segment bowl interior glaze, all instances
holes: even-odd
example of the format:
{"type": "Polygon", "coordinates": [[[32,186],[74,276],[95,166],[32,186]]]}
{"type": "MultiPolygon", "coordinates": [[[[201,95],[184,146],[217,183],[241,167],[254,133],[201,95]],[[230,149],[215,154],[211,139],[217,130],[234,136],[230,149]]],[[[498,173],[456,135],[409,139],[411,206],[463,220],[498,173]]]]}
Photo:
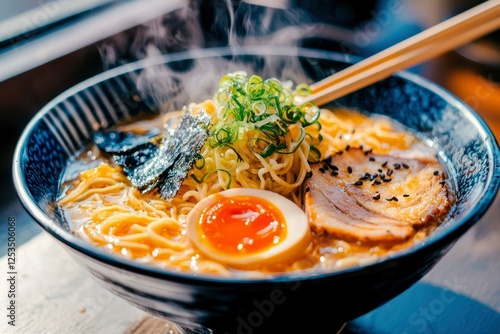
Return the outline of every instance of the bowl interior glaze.
{"type": "Polygon", "coordinates": [[[86,144],[94,131],[112,126],[118,122],[139,114],[180,109],[187,103],[212,98],[221,76],[229,72],[243,70],[265,77],[275,77],[283,81],[313,83],[347,66],[356,60],[342,54],[313,50],[289,48],[252,47],[233,49],[211,49],[168,55],[129,64],[94,77],[70,89],[45,106],[30,122],[21,136],[15,153],[13,169],[15,186],[22,203],[38,224],[66,247],[85,268],[108,288],[138,307],[154,314],[194,328],[200,324],[218,331],[237,332],[238,328],[263,329],[265,325],[290,323],[287,319],[312,317],[329,321],[332,328],[377,307],[407,289],[429,271],[456,240],[484,215],[498,191],[500,176],[500,158],[498,146],[492,133],[477,114],[454,96],[438,86],[416,75],[401,73],[332,102],[331,106],[348,107],[367,114],[374,113],[386,115],[413,130],[418,136],[436,149],[455,180],[456,204],[446,221],[423,243],[374,264],[333,273],[295,274],[273,279],[241,280],[200,277],[176,273],[121,258],[87,243],[75,236],[56,205],[61,176],[70,158],[86,144]],[[336,304],[327,310],[318,306],[321,299],[336,300],[336,304]]]}

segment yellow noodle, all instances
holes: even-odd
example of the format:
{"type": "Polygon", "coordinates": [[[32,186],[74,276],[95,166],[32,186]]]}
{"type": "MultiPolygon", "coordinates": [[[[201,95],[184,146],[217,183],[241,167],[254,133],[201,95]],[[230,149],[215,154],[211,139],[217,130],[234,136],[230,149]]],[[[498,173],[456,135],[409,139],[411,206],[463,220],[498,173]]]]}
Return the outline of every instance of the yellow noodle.
{"type": "Polygon", "coordinates": [[[123,189],[125,188],[125,185],[120,183],[116,183],[112,185],[107,186],[103,188],[99,188],[95,183],[89,182],[80,188],[74,193],[70,194],[72,195],[65,198],[61,201],[61,204],[64,205],[71,202],[77,202],[82,201],[93,195],[98,193],[107,194],[119,193],[123,189]]]}
{"type": "MultiPolygon", "coordinates": [[[[248,148],[252,137],[248,135],[235,143],[232,147],[211,147],[205,143],[200,152],[205,161],[201,169],[193,168],[189,173],[204,181],[200,183],[190,176],[185,179],[177,196],[168,202],[163,199],[155,192],[144,194],[133,187],[118,167],[104,163],[83,173],[75,180],[68,183],[69,189],[59,203],[73,221],[83,221],[78,231],[83,236],[94,243],[134,258],[142,258],[175,271],[189,271],[202,274],[215,274],[221,276],[230,276],[235,273],[223,264],[217,263],[201,255],[189,242],[186,235],[185,219],[196,203],[210,195],[226,189],[240,187],[271,190],[282,194],[301,206],[301,186],[311,169],[308,160],[312,143],[308,136],[293,153],[282,155],[275,153],[265,159],[248,148]]],[[[323,109],[320,116],[321,130],[314,127],[305,128],[313,138],[321,134],[323,141],[315,144],[323,158],[345,149],[347,144],[354,147],[363,145],[363,150],[371,149],[375,152],[387,152],[391,146],[406,150],[412,143],[414,138],[396,129],[386,119],[370,119],[340,110],[333,112],[323,109]]],[[[311,266],[312,258],[319,262],[320,255],[313,254],[302,262],[278,265],[276,271],[304,270],[311,266]]],[[[293,145],[291,136],[286,138],[289,145],[293,145]]],[[[336,246],[347,250],[349,245],[340,245],[336,246]]],[[[357,260],[353,257],[345,262],[357,260]]],[[[292,128],[290,132],[301,130],[292,128]]],[[[339,252],[338,259],[344,256],[339,252]]]]}
{"type": "Polygon", "coordinates": [[[130,241],[132,242],[119,240],[116,242],[116,246],[126,249],[127,253],[127,254],[133,252],[131,251],[136,251],[147,252],[150,248],[146,245],[138,242],[130,241]]]}
{"type": "Polygon", "coordinates": [[[149,235],[148,232],[143,232],[139,233],[130,231],[131,232],[128,232],[133,234],[124,235],[119,237],[118,240],[122,241],[126,241],[133,242],[133,241],[137,242],[141,242],[148,239],[149,235]]]}

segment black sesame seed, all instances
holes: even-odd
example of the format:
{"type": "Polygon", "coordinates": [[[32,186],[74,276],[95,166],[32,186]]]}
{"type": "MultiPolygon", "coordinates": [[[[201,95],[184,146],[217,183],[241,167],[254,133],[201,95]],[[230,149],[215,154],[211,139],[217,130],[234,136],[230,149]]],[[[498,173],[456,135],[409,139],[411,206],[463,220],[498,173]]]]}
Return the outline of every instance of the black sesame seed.
{"type": "Polygon", "coordinates": [[[309,186],[306,186],[305,188],[305,192],[309,192],[310,189],[309,186]]]}
{"type": "Polygon", "coordinates": [[[387,201],[391,201],[394,199],[391,197],[385,198],[387,201]]]}
{"type": "Polygon", "coordinates": [[[397,202],[398,200],[398,198],[394,196],[393,195],[392,200],[397,202]]]}
{"type": "Polygon", "coordinates": [[[433,173],[434,175],[438,175],[439,173],[438,169],[437,171],[436,169],[433,173]]]}
{"type": "Polygon", "coordinates": [[[337,154],[342,155],[343,153],[342,149],[341,151],[338,151],[337,154]]]}
{"type": "Polygon", "coordinates": [[[381,169],[376,170],[380,173],[382,173],[384,171],[381,169]]]}
{"type": "Polygon", "coordinates": [[[374,197],[373,195],[373,199],[378,200],[380,199],[380,195],[378,192],[374,197]]]}
{"type": "Polygon", "coordinates": [[[348,173],[352,173],[352,167],[348,166],[347,169],[348,173]]]}
{"type": "Polygon", "coordinates": [[[389,161],[384,161],[386,162],[382,163],[381,167],[382,165],[382,167],[386,167],[388,162],[389,161]]]}
{"type": "Polygon", "coordinates": [[[400,164],[406,169],[410,168],[409,167],[407,164],[403,163],[400,164]]]}
{"type": "Polygon", "coordinates": [[[319,170],[321,173],[325,173],[325,169],[323,168],[319,168],[319,170]]]}
{"type": "Polygon", "coordinates": [[[334,171],[331,171],[330,175],[333,176],[337,176],[338,174],[338,172],[333,170],[334,171]]]}
{"type": "Polygon", "coordinates": [[[393,172],[393,170],[389,168],[387,171],[387,176],[391,176],[393,172]]]}
{"type": "Polygon", "coordinates": [[[407,194],[403,194],[403,197],[409,197],[411,195],[407,194]]]}
{"type": "Polygon", "coordinates": [[[378,180],[373,180],[372,183],[372,185],[379,185],[382,183],[378,180]]]}
{"type": "Polygon", "coordinates": [[[385,182],[389,182],[393,179],[389,178],[383,178],[382,180],[385,182]]]}
{"type": "Polygon", "coordinates": [[[384,179],[385,178],[385,174],[381,173],[379,175],[381,179],[384,179]]]}
{"type": "Polygon", "coordinates": [[[440,181],[439,184],[441,185],[445,185],[445,181],[440,181]]]}
{"type": "Polygon", "coordinates": [[[331,164],[329,165],[330,169],[334,170],[338,170],[338,167],[334,165],[331,164]]]}
{"type": "Polygon", "coordinates": [[[349,143],[347,146],[346,144],[345,151],[349,151],[350,147],[349,143]]]}
{"type": "Polygon", "coordinates": [[[367,178],[371,178],[372,175],[369,173],[367,172],[363,175],[367,178]]]}
{"type": "Polygon", "coordinates": [[[332,160],[332,156],[330,156],[326,158],[325,161],[329,163],[331,163],[332,160]]]}
{"type": "Polygon", "coordinates": [[[368,179],[368,177],[364,176],[361,177],[357,180],[359,180],[363,181],[368,179]]]}
{"type": "Polygon", "coordinates": [[[324,164],[323,167],[325,170],[328,170],[329,168],[328,164],[324,164]]]}
{"type": "Polygon", "coordinates": [[[402,166],[398,163],[395,163],[394,166],[396,170],[399,170],[401,167],[402,166]]]}
{"type": "Polygon", "coordinates": [[[358,181],[354,183],[354,185],[359,186],[363,185],[363,182],[362,181],[358,181]]]}
{"type": "Polygon", "coordinates": [[[359,149],[363,150],[363,145],[361,145],[360,144],[359,149]]]}
{"type": "Polygon", "coordinates": [[[368,159],[371,161],[375,161],[375,158],[371,157],[368,159]]]}
{"type": "Polygon", "coordinates": [[[312,173],[313,175],[312,171],[309,171],[306,175],[307,179],[308,178],[312,177],[312,173]]]}

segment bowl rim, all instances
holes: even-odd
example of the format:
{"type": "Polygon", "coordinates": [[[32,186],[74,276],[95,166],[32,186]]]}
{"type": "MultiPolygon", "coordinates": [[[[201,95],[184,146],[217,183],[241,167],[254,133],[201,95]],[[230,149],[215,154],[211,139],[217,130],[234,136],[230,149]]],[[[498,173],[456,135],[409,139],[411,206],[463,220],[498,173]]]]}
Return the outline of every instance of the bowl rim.
{"type": "Polygon", "coordinates": [[[38,206],[28,192],[22,170],[22,157],[26,147],[27,140],[42,118],[60,102],[85,89],[114,77],[148,67],[182,60],[229,56],[250,55],[268,55],[306,57],[337,61],[352,64],[361,58],[351,55],[332,51],[294,47],[260,45],[262,46],[221,47],[192,50],[160,55],[150,59],[144,59],[122,65],[91,77],[67,89],[50,101],[35,114],[25,127],[16,145],[12,167],[12,174],[15,188],[22,205],[42,229],[70,248],[97,261],[128,271],[159,279],[200,284],[241,284],[272,283],[313,280],[328,277],[349,277],[365,270],[376,270],[379,266],[406,258],[426,250],[432,251],[455,241],[480,219],[492,204],[498,192],[500,184],[500,151],[494,135],[483,119],[470,107],[453,94],[437,84],[417,74],[401,71],[392,75],[434,92],[448,103],[454,105],[476,127],[483,138],[488,152],[494,158],[486,182],[487,186],[480,195],[475,207],[450,226],[427,237],[423,242],[379,259],[374,263],[328,272],[319,271],[281,274],[262,278],[231,278],[180,272],[145,264],[112,254],[80,238],[53,222],[38,206]]]}

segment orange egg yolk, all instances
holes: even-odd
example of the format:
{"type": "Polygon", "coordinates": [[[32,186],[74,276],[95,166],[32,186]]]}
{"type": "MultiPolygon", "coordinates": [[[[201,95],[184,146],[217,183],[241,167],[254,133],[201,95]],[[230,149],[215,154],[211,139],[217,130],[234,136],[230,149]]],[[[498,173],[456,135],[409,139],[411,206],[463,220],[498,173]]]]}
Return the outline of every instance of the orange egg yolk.
{"type": "Polygon", "coordinates": [[[211,244],[211,246],[227,254],[238,255],[257,253],[277,244],[285,237],[286,227],[284,216],[278,208],[270,202],[262,198],[249,196],[238,196],[229,198],[221,196],[212,206],[205,209],[200,218],[199,225],[203,234],[203,238],[211,244]]]}

